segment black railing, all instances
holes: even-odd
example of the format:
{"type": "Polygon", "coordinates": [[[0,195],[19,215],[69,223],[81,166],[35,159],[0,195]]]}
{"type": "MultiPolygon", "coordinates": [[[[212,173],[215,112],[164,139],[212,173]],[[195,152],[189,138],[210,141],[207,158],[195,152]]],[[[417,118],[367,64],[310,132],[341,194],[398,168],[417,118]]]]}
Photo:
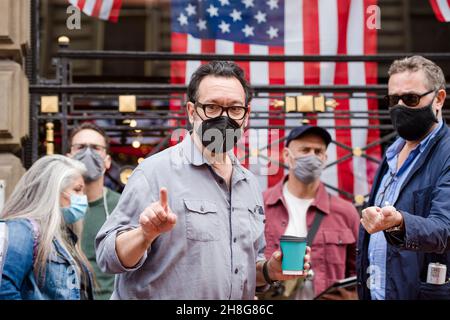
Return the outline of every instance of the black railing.
{"type": "MultiPolygon", "coordinates": [[[[388,62],[415,54],[407,53],[369,55],[308,55],[300,56],[278,55],[236,55],[214,54],[185,54],[162,52],[71,50],[65,45],[60,45],[56,60],[56,79],[40,79],[33,74],[30,89],[31,118],[30,122],[31,140],[31,158],[33,162],[39,157],[39,125],[48,121],[60,121],[60,134],[61,148],[64,153],[67,149],[68,131],[76,125],[77,121],[88,119],[97,120],[124,120],[128,119],[163,120],[175,120],[175,125],[157,124],[151,127],[120,125],[107,125],[103,129],[121,133],[140,129],[144,136],[160,137],[177,128],[183,128],[187,118],[183,111],[173,111],[169,109],[169,99],[177,99],[182,105],[187,85],[163,83],[154,84],[126,83],[72,83],[71,61],[83,59],[137,59],[153,61],[159,60],[164,61],[207,61],[214,60],[286,62],[388,62]],[[101,101],[97,95],[116,96],[123,94],[131,94],[147,100],[167,100],[163,110],[143,110],[130,114],[118,114],[117,108],[111,111],[111,104],[107,105],[110,110],[98,110],[88,107],[76,111],[74,107],[74,99],[82,95],[83,101],[101,101]],[[55,114],[44,114],[39,111],[40,106],[39,97],[43,95],[59,95],[59,112],[55,114]]],[[[285,95],[306,93],[313,94],[327,92],[327,98],[342,99],[379,99],[387,92],[387,84],[371,85],[257,85],[253,86],[256,96],[260,98],[273,100],[276,93],[278,99],[283,99],[285,95]],[[361,93],[371,93],[362,97],[361,93]]],[[[381,122],[377,125],[348,125],[324,126],[329,129],[375,129],[390,132],[361,150],[385,143],[392,138],[393,128],[389,120],[388,110],[348,111],[338,110],[321,113],[320,119],[353,120],[377,120],[381,122]]],[[[284,111],[280,109],[276,111],[251,111],[251,119],[276,120],[285,119],[284,111]]],[[[293,125],[268,125],[255,124],[250,121],[250,129],[292,129],[293,125]]],[[[450,61],[450,53],[418,53],[435,61],[450,61]]],[[[309,113],[298,113],[295,119],[315,121],[319,118],[317,114],[309,113]]],[[[340,144],[335,140],[336,145],[349,153],[335,162],[337,163],[353,156],[351,147],[340,144]]],[[[168,135],[156,146],[158,151],[168,144],[168,135]]],[[[450,122],[450,112],[444,109],[443,116],[450,122]]],[[[352,196],[347,192],[328,186],[348,197],[352,196]]],[[[362,156],[371,161],[378,161],[363,153],[362,156]]]]}
{"type": "Polygon", "coordinates": [[[436,61],[446,61],[450,60],[450,53],[404,53],[368,55],[245,55],[239,54],[235,55],[227,54],[196,54],[180,53],[158,52],[126,51],[122,51],[112,50],[108,51],[92,50],[78,50],[60,49],[57,56],[61,58],[67,58],[73,60],[100,59],[135,59],[159,61],[174,61],[178,60],[187,61],[201,61],[224,60],[235,61],[264,62],[387,62],[413,55],[421,55],[429,59],[436,61]]]}

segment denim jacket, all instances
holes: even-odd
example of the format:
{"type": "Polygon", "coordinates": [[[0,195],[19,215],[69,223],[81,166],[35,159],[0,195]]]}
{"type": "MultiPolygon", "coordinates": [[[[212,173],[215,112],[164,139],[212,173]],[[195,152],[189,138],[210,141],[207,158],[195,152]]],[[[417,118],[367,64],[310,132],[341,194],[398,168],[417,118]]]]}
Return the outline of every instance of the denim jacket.
{"type": "MultiPolygon", "coordinates": [[[[0,289],[0,300],[6,299],[9,300],[44,300],[48,299],[55,300],[80,300],[81,296],[79,275],[77,273],[76,263],[70,254],[67,253],[56,239],[53,240],[53,249],[47,261],[45,276],[41,282],[36,278],[33,266],[35,253],[35,233],[32,223],[26,219],[7,220],[8,230],[8,248],[7,248],[0,289]]],[[[92,275],[87,271],[89,275],[89,280],[92,285],[92,275]]],[[[91,284],[88,288],[92,288],[91,284]]]]}

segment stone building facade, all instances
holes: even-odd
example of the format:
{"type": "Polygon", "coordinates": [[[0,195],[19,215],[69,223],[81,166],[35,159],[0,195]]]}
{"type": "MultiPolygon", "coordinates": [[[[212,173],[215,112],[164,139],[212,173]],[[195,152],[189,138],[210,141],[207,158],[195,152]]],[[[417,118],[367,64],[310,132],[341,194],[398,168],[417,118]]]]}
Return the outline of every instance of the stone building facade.
{"type": "Polygon", "coordinates": [[[29,87],[25,67],[26,56],[30,48],[30,10],[31,0],[0,0],[0,7],[0,181],[2,185],[0,192],[4,193],[6,199],[11,192],[25,170],[22,162],[16,155],[21,148],[21,140],[29,133],[29,87]]]}

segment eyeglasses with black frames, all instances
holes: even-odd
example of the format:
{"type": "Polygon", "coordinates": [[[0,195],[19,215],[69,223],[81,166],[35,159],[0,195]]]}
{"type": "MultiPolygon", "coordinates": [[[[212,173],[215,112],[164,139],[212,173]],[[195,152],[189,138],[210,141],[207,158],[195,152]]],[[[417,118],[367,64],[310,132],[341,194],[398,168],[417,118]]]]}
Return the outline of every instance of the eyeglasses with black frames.
{"type": "Polygon", "coordinates": [[[234,120],[240,120],[244,119],[248,111],[248,107],[238,105],[234,106],[223,106],[216,104],[206,104],[208,103],[203,104],[199,102],[195,102],[194,105],[197,108],[202,108],[204,115],[208,118],[213,118],[220,117],[225,112],[228,117],[234,120]]]}

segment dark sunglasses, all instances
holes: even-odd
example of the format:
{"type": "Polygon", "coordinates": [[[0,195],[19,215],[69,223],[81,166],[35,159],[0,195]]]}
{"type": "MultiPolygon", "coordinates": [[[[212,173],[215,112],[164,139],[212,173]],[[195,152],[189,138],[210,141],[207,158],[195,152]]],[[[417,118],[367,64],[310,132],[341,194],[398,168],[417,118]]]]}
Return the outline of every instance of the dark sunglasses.
{"type": "Polygon", "coordinates": [[[410,107],[414,107],[418,105],[420,102],[421,98],[435,91],[436,90],[431,90],[421,95],[412,93],[411,93],[400,95],[386,95],[384,98],[388,105],[391,107],[398,104],[398,103],[401,99],[404,103],[404,104],[410,107]]]}

